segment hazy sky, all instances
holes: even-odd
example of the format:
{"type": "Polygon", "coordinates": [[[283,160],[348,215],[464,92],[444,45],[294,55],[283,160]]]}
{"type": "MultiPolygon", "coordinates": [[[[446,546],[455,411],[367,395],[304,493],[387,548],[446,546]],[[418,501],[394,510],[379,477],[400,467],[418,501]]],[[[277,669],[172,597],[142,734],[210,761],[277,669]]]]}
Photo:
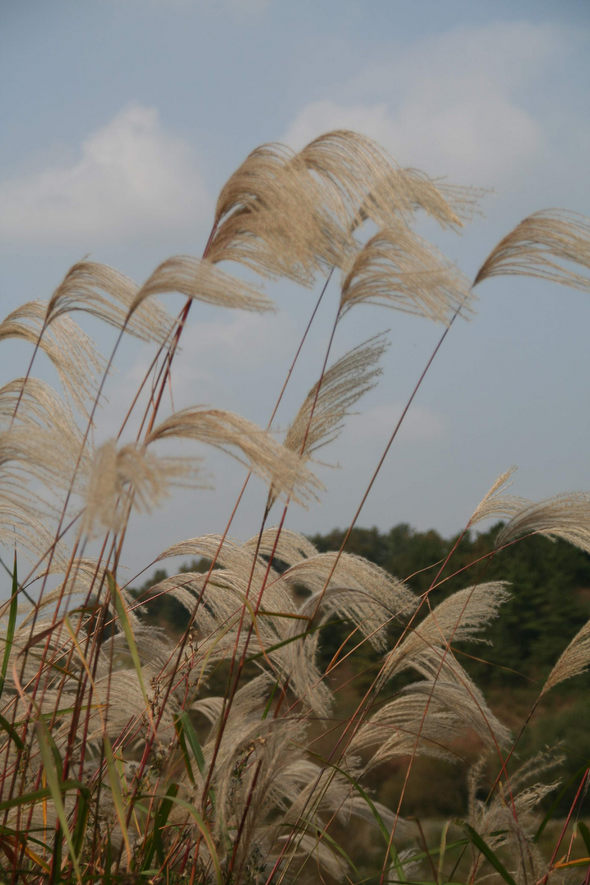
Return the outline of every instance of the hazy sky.
{"type": "MultiPolygon", "coordinates": [[[[71,264],[85,256],[111,264],[141,282],[170,253],[200,254],[207,238],[215,198],[224,181],[252,148],[265,141],[285,141],[297,149],[323,131],[346,126],[377,138],[399,161],[455,183],[489,188],[479,215],[461,237],[437,235],[437,244],[471,276],[498,240],[529,212],[562,206],[590,215],[590,4],[585,0],[431,0],[93,0],[5,0],[0,6],[0,77],[3,85],[0,166],[0,292],[4,314],[26,299],[48,298],[71,264]]],[[[586,294],[541,283],[501,277],[480,286],[477,317],[453,327],[358,522],[386,529],[401,521],[447,533],[459,530],[498,474],[515,463],[519,466],[512,491],[533,498],[589,487],[590,298],[586,294]]],[[[172,381],[175,407],[196,403],[233,409],[264,425],[318,292],[266,285],[278,308],[276,315],[254,316],[195,306],[172,381]]],[[[291,509],[287,525],[310,533],[347,525],[399,413],[441,332],[436,326],[388,310],[364,307],[342,322],[334,356],[384,328],[391,332],[381,385],[364,399],[336,446],[321,451],[323,461],[341,464],[340,470],[319,468],[328,491],[310,511],[291,509]]],[[[139,520],[128,541],[127,560],[135,570],[169,543],[202,533],[222,531],[241,482],[241,469],[208,454],[205,466],[216,489],[178,494],[158,514],[139,520]]],[[[284,429],[320,370],[325,338],[339,298],[333,285],[277,424],[284,429]]],[[[103,434],[112,433],[149,351],[131,346],[108,393],[110,405],[102,410],[103,434]]],[[[235,534],[242,538],[257,532],[263,491],[258,483],[235,519],[235,534]]],[[[24,372],[27,352],[10,348],[2,360],[2,381],[24,372]]],[[[101,332],[100,344],[108,348],[113,336],[101,332]]]]}

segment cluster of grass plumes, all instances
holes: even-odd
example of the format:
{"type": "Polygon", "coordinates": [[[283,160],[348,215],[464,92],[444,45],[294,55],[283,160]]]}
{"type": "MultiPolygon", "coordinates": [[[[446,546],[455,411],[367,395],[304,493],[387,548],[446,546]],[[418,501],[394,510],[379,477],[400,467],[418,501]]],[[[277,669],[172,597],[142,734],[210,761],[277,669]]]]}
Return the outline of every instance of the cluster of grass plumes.
{"type": "MultiPolygon", "coordinates": [[[[177,256],[161,264],[142,287],[108,267],[85,261],[73,267],[47,303],[27,303],[0,323],[0,337],[23,338],[32,348],[25,375],[0,388],[2,471],[1,544],[15,552],[0,651],[0,864],[5,882],[114,881],[253,883],[364,880],[346,849],[351,828],[372,827],[378,840],[372,882],[486,880],[492,875],[509,882],[556,881],[577,856],[558,849],[544,859],[535,842],[534,808],[554,784],[539,784],[547,759],[512,771],[513,737],[492,711],[454,652],[455,642],[479,640],[509,592],[501,582],[470,585],[439,602],[435,593],[453,553],[436,569],[428,592],[417,597],[410,586],[344,549],[325,554],[284,526],[289,506],[308,503],[322,492],[313,469],[313,453],[336,437],[348,412],[376,381],[385,340],[378,335],[331,363],[331,350],[341,317],[366,301],[400,309],[443,323],[442,341],[456,317],[470,315],[473,289],[461,272],[414,232],[415,216],[424,212],[444,227],[459,228],[477,199],[472,191],[439,185],[414,170],[399,169],[372,141],[350,132],[333,132],[294,154],[280,145],[254,150],[221,191],[210,236],[201,259],[177,256]],[[265,278],[285,277],[307,287],[340,271],[340,297],[321,372],[280,443],[271,431],[276,407],[265,430],[239,415],[198,405],[169,414],[164,394],[193,301],[258,312],[271,308],[262,290],[218,268],[221,261],[238,262],[265,278]],[[175,439],[207,443],[236,458],[266,485],[269,497],[249,542],[231,541],[231,515],[223,534],[182,540],[156,558],[191,557],[211,563],[207,571],[182,571],[151,588],[151,595],[167,594],[186,610],[187,626],[179,641],[153,626],[120,578],[127,528],[135,512],[151,510],[175,483],[199,483],[200,447],[193,459],[162,454],[161,441],[175,439]],[[405,789],[417,755],[461,761],[460,738],[467,733],[494,761],[498,777],[486,797],[477,788],[478,765],[471,776],[471,802],[451,847],[448,826],[432,851],[403,817],[405,789]],[[153,344],[154,358],[115,438],[95,448],[92,431],[109,373],[128,334],[153,344]],[[357,705],[344,719],[335,719],[334,674],[369,648],[376,665],[357,705]],[[368,792],[364,781],[378,766],[405,765],[405,782],[393,807],[385,808],[368,792]],[[115,348],[104,360],[70,315],[81,310],[119,330],[115,348]],[[334,621],[347,625],[345,639],[326,664],[321,637],[334,621]],[[59,394],[34,374],[44,358],[54,365],[63,389],[59,394]],[[156,296],[174,291],[187,299],[176,320],[158,303],[156,296]],[[277,526],[267,526],[272,508],[280,508],[277,526]],[[89,540],[100,553],[89,557],[89,540]]],[[[588,277],[568,269],[572,260],[589,267],[589,229],[581,219],[547,211],[524,222],[491,253],[475,280],[503,273],[528,273],[589,289],[588,277]]],[[[535,505],[502,495],[503,476],[476,510],[467,528],[489,515],[508,517],[501,546],[537,531],[590,549],[590,498],[580,495],[535,505]]],[[[590,658],[589,629],[583,628],[560,656],[541,694],[586,669],[590,658]]]]}

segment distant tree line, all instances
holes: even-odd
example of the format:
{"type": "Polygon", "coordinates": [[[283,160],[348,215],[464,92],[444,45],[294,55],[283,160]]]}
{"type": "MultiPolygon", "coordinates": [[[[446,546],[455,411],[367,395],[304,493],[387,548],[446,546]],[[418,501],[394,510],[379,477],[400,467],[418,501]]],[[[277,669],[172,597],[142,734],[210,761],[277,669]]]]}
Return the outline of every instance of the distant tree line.
{"type": "MultiPolygon", "coordinates": [[[[590,616],[590,555],[562,541],[552,541],[539,535],[523,539],[503,550],[495,552],[495,540],[502,522],[481,533],[465,533],[430,594],[433,606],[451,593],[466,586],[487,581],[507,581],[512,597],[503,607],[499,617],[485,634],[490,646],[483,646],[474,653],[490,662],[485,664],[472,663],[472,670],[479,684],[516,684],[520,681],[543,679],[567,643],[590,616]]],[[[376,528],[354,528],[345,550],[365,557],[408,584],[415,593],[422,594],[429,591],[458,537],[445,539],[436,530],[416,531],[404,522],[383,533],[376,528]]],[[[345,533],[337,528],[325,535],[314,535],[310,539],[320,551],[339,549],[345,533]]]]}
{"type": "MultiPolygon", "coordinates": [[[[458,538],[444,538],[436,530],[418,531],[406,523],[400,523],[385,533],[375,528],[354,528],[346,545],[347,552],[365,557],[408,584],[415,593],[423,594],[431,590],[430,598],[433,605],[454,591],[476,583],[500,580],[508,582],[511,594],[499,617],[485,634],[490,646],[477,647],[473,655],[488,662],[472,661],[470,668],[479,683],[490,686],[523,683],[542,680],[569,640],[590,616],[590,555],[561,541],[551,541],[541,536],[526,538],[499,552],[494,552],[494,542],[502,523],[497,524],[485,532],[465,534],[440,575],[439,571],[458,538]]],[[[149,620],[169,629],[181,632],[187,621],[186,610],[168,594],[161,594],[148,602],[146,615],[149,620]]],[[[320,552],[338,550],[346,533],[342,530],[335,529],[328,533],[312,535],[310,539],[320,552]]],[[[161,568],[135,592],[139,599],[150,599],[151,586],[168,576],[161,568]]],[[[179,572],[208,570],[209,563],[203,559],[182,565],[179,572]]],[[[466,652],[473,653],[472,645],[466,652]]]]}

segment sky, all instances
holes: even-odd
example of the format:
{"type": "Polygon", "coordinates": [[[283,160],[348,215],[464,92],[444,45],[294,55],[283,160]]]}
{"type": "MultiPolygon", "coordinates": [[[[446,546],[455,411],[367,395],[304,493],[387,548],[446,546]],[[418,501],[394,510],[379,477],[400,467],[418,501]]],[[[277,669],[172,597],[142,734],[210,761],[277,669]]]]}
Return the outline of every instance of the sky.
{"type": "MultiPolygon", "coordinates": [[[[3,315],[28,299],[48,299],[71,265],[85,256],[113,266],[141,283],[170,254],[202,254],[218,191],[251,149],[264,142],[281,141],[298,150],[317,135],[335,128],[354,129],[379,141],[397,161],[453,183],[485,188],[480,211],[460,236],[423,229],[471,277],[500,238],[532,211],[557,206],[590,215],[590,82],[590,6],[586,0],[311,0],[138,0],[25,0],[19,3],[0,1],[0,77],[3,84],[0,153],[0,296],[3,315]]],[[[482,283],[474,319],[454,325],[424,383],[357,522],[386,531],[399,522],[449,535],[459,531],[498,474],[517,464],[512,492],[537,500],[560,492],[589,489],[590,294],[535,281],[505,277],[482,283]]],[[[312,291],[285,284],[265,284],[278,309],[275,314],[253,315],[195,305],[172,378],[172,408],[201,403],[232,410],[265,425],[321,286],[312,291]]],[[[339,325],[334,357],[386,328],[391,342],[379,386],[365,397],[332,448],[321,450],[317,471],[327,490],[309,510],[290,507],[286,525],[310,534],[348,526],[391,432],[441,332],[439,326],[382,308],[362,307],[339,325]]],[[[135,520],[123,556],[133,575],[172,542],[224,529],[244,475],[240,466],[203,450],[206,489],[177,492],[156,512],[135,520]]],[[[285,429],[318,373],[340,292],[332,284],[278,416],[277,429],[285,429]]],[[[113,434],[152,352],[131,342],[122,357],[99,418],[98,440],[113,434]]],[[[256,481],[244,499],[229,533],[243,539],[256,533],[266,492],[256,481]]],[[[3,383],[26,369],[24,346],[7,344],[0,362],[3,383]]],[[[98,344],[108,350],[113,342],[109,330],[97,329],[98,344]]],[[[182,303],[179,295],[168,303],[176,312],[182,303]]]]}

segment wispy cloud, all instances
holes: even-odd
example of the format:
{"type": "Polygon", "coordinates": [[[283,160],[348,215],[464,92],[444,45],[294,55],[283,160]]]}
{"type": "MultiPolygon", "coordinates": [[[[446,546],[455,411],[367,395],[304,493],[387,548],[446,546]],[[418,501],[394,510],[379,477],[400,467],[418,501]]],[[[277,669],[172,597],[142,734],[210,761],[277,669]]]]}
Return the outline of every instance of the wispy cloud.
{"type": "MultiPolygon", "coordinates": [[[[349,417],[349,432],[355,446],[359,444],[365,444],[371,439],[380,442],[385,445],[403,410],[405,404],[398,402],[373,406],[366,411],[360,410],[362,414],[349,417]]],[[[408,412],[400,430],[399,439],[400,444],[431,443],[443,439],[447,433],[444,417],[440,414],[426,407],[414,405],[408,412]]]]}
{"type": "Polygon", "coordinates": [[[133,240],[146,233],[165,231],[199,219],[209,208],[209,199],[194,157],[188,145],[181,139],[165,131],[155,108],[134,104],[124,109],[105,125],[91,133],[83,142],[74,161],[55,164],[36,172],[0,182],[0,236],[10,241],[62,242],[90,243],[133,240]]]}
{"type": "Polygon", "coordinates": [[[334,128],[351,128],[368,134],[387,147],[401,164],[417,165],[434,174],[447,174],[462,181],[487,186],[499,184],[517,174],[536,156],[542,153],[545,135],[542,124],[527,107],[526,95],[529,85],[541,76],[551,59],[560,56],[563,40],[559,30],[523,22],[494,23],[482,28],[458,28],[435,37],[428,37],[394,53],[393,59],[371,65],[360,71],[339,92],[336,98],[311,102],[303,107],[288,128],[283,140],[297,148],[322,132],[334,128]]]}

